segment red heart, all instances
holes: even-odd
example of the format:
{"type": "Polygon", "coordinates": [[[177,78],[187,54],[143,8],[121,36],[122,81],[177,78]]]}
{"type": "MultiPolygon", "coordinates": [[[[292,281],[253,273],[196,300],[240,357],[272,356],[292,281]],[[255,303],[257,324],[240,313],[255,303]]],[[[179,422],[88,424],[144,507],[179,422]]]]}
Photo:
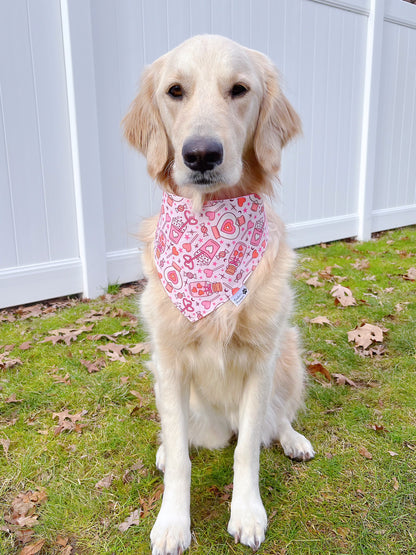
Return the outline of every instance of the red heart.
{"type": "Polygon", "coordinates": [[[221,228],[221,231],[227,234],[231,234],[235,233],[235,226],[232,220],[230,219],[226,219],[228,220],[225,220],[221,228]]]}
{"type": "Polygon", "coordinates": [[[173,247],[172,251],[173,255],[178,256],[179,254],[177,249],[175,248],[177,247],[173,247]]]}
{"type": "Polygon", "coordinates": [[[238,204],[241,208],[243,206],[246,201],[246,198],[242,197],[238,198],[238,204]]]}
{"type": "Polygon", "coordinates": [[[257,258],[259,255],[257,251],[258,250],[254,250],[253,255],[252,253],[252,258],[257,258]]]}

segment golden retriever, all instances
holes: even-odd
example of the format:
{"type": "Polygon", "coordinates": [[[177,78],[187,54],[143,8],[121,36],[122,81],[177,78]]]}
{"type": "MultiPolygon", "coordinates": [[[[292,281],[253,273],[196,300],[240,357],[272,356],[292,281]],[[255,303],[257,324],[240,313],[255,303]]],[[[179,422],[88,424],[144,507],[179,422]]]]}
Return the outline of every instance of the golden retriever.
{"type": "MultiPolygon", "coordinates": [[[[264,539],[267,521],[259,490],[259,448],[278,439],[287,457],[306,461],[315,455],[309,441],[293,429],[291,423],[303,402],[304,376],[296,331],[290,324],[293,295],[289,283],[295,256],[285,241],[283,225],[271,208],[272,182],[280,167],[282,147],[301,130],[300,119],[281,91],[276,69],[266,56],[223,37],[204,35],[193,37],[157,60],[144,71],[139,92],[123,122],[127,140],[146,156],[150,176],[160,183],[179,221],[175,237],[160,231],[161,221],[168,216],[163,208],[160,215],[144,221],[140,235],[144,243],[143,268],[148,281],[141,298],[141,312],[151,339],[153,354],[151,364],[155,379],[156,402],[161,419],[161,445],[156,456],[157,467],[164,471],[164,493],[160,511],[151,533],[152,555],[181,553],[190,546],[190,492],[191,470],[189,445],[217,448],[224,447],[235,433],[238,437],[234,457],[233,493],[228,531],[236,540],[256,550],[264,539]],[[199,217],[233,204],[239,205],[252,201],[252,210],[263,210],[269,229],[263,239],[264,253],[236,295],[238,299],[221,297],[221,285],[204,282],[204,291],[219,298],[219,306],[207,314],[193,312],[193,320],[181,309],[180,298],[187,310],[194,310],[181,294],[162,282],[164,270],[159,267],[161,250],[168,256],[179,255],[176,238],[188,228],[186,251],[193,239],[192,225],[197,226],[199,217]]],[[[231,283],[238,263],[224,271],[226,249],[214,253],[213,227],[200,226],[210,246],[204,254],[218,265],[212,270],[204,268],[208,278],[222,266],[224,276],[231,283]]],[[[204,264],[201,246],[193,256],[183,254],[187,269],[175,268],[196,279],[197,262],[204,264]]],[[[242,207],[233,221],[245,222],[245,234],[254,233],[254,224],[242,207]]],[[[237,227],[230,220],[227,234],[237,227]]],[[[194,286],[195,295],[206,293],[194,286]]]]}

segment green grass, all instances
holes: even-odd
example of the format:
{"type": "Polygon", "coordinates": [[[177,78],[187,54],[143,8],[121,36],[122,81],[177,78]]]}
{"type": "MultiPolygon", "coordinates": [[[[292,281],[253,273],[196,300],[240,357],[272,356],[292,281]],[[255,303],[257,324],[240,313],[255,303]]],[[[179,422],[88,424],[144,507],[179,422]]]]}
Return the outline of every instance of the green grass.
{"type": "MultiPolygon", "coordinates": [[[[297,274],[297,312],[294,319],[303,336],[305,362],[319,361],[331,374],[340,373],[355,381],[357,388],[311,377],[305,411],[299,416],[297,428],[311,440],[318,455],[310,463],[294,463],[285,458],[279,445],[261,452],[261,493],[270,519],[266,539],[259,554],[416,554],[416,283],[402,278],[410,267],[416,267],[416,227],[386,232],[368,243],[340,242],[299,250],[297,274]],[[383,356],[363,357],[355,352],[346,333],[365,322],[387,328],[383,356]],[[352,290],[358,306],[338,307],[329,293],[340,277],[347,278],[340,283],[352,290]],[[332,279],[319,278],[324,287],[313,288],[305,281],[332,265],[332,279]],[[310,324],[309,319],[325,315],[333,325],[310,324]],[[355,267],[357,261],[368,260],[364,268],[355,267]],[[372,460],[359,452],[365,447],[372,460]]],[[[34,508],[38,523],[29,527],[33,530],[32,541],[45,539],[41,554],[62,554],[63,547],[57,542],[59,535],[67,540],[74,554],[150,553],[148,537],[159,507],[162,478],[154,465],[159,426],[152,390],[152,381],[144,363],[149,356],[124,353],[126,361],[111,361],[97,347],[106,345],[109,339],[88,339],[91,334],[113,334],[127,329],[130,334],[116,336],[115,342],[131,346],[145,340],[142,332],[127,314],[136,311],[136,297],[123,295],[123,287],[113,286],[105,298],[88,302],[75,301],[28,319],[16,313],[14,321],[0,323],[0,355],[8,350],[7,359],[19,358],[22,363],[0,371],[0,554],[18,554],[24,545],[18,539],[20,529],[1,518],[10,515],[11,504],[18,494],[44,488],[48,499],[34,508]],[[70,345],[42,342],[53,330],[93,325],[92,331],[82,333],[70,345]],[[59,420],[52,416],[67,409],[71,415],[81,413],[81,428],[55,433],[59,420]],[[121,533],[117,527],[137,508],[142,508],[140,523],[121,533]],[[91,361],[106,358],[106,366],[96,373],[89,373],[81,360],[91,361]],[[114,476],[110,487],[99,490],[95,485],[110,473],[114,476]],[[102,313],[93,323],[76,323],[94,310],[102,313]],[[31,341],[30,349],[19,350],[20,344],[31,341]],[[7,402],[14,393],[18,402],[7,402]],[[7,458],[3,445],[9,440],[7,458]],[[67,376],[66,383],[56,381],[67,376]]],[[[189,554],[244,554],[251,550],[235,543],[226,531],[231,493],[233,445],[221,451],[192,450],[193,470],[191,500],[193,540],[189,554]]]]}

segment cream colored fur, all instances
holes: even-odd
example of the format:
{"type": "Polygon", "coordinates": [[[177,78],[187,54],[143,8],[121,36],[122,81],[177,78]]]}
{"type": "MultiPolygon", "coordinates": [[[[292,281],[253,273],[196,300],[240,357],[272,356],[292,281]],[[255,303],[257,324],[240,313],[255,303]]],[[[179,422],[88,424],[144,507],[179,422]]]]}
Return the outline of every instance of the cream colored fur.
{"type": "Polygon", "coordinates": [[[235,539],[256,549],[264,539],[267,519],[260,496],[258,479],[260,446],[279,440],[287,456],[306,461],[315,455],[310,442],[292,428],[291,423],[303,401],[304,377],[296,330],[289,324],[293,296],[289,283],[295,257],[285,241],[283,225],[267,200],[272,191],[272,178],[279,172],[282,146],[301,130],[299,118],[281,91],[276,71],[268,58],[222,37],[198,36],[187,41],[155,62],[145,70],[140,91],[124,121],[128,141],[147,156],[149,173],[167,190],[192,199],[196,210],[208,199],[230,198],[244,194],[257,193],[265,197],[270,236],[265,255],[247,282],[249,293],[239,309],[229,301],[195,324],[188,321],[174,305],[162,287],[153,259],[154,239],[157,217],[146,220],[142,225],[141,238],[144,244],[143,266],[148,282],[141,298],[141,310],[153,347],[152,368],[155,378],[156,400],[162,423],[162,442],[157,455],[157,466],[165,472],[165,489],[161,509],[151,535],[153,555],[181,554],[190,544],[190,466],[188,444],[212,448],[224,447],[233,434],[239,434],[234,457],[234,485],[228,529],[235,539]],[[220,165],[212,171],[209,185],[195,184],[193,172],[183,163],[182,154],[183,141],[194,135],[212,137],[223,144],[224,156],[220,165]],[[247,93],[235,98],[230,92],[237,82],[247,88],[247,93]],[[179,100],[168,94],[171,85],[180,85],[183,95],[179,100]]]}

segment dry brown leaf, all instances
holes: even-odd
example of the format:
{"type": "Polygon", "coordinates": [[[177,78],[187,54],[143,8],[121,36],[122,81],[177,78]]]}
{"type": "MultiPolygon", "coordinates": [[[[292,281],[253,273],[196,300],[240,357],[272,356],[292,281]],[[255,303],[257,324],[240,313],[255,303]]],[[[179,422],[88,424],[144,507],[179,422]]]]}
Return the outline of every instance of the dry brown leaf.
{"type": "Polygon", "coordinates": [[[58,418],[58,426],[54,429],[54,434],[57,435],[63,431],[75,431],[80,434],[84,425],[77,423],[88,411],[84,410],[76,414],[71,415],[66,408],[65,410],[58,413],[53,413],[53,418],[58,418]]]}
{"type": "Polygon", "coordinates": [[[393,477],[393,489],[396,491],[398,491],[400,487],[399,484],[399,483],[396,477],[393,477]]]}
{"type": "Polygon", "coordinates": [[[319,363],[308,364],[307,367],[308,372],[312,375],[316,377],[318,373],[322,374],[330,383],[331,379],[331,375],[327,369],[320,363],[318,362],[319,363]]]}
{"type": "Polygon", "coordinates": [[[341,374],[335,373],[337,374],[332,374],[332,376],[335,380],[337,385],[348,385],[354,388],[357,388],[358,386],[354,381],[341,374]]]}
{"type": "Polygon", "coordinates": [[[6,403],[19,403],[23,402],[23,399],[18,399],[17,400],[15,392],[8,397],[8,398],[3,401],[6,403]]]}
{"type": "Polygon", "coordinates": [[[87,332],[92,331],[94,324],[90,326],[83,326],[79,328],[62,328],[50,331],[51,335],[47,337],[39,343],[51,342],[54,346],[55,345],[60,342],[64,342],[68,346],[77,339],[80,334],[87,332]]]}
{"type": "Polygon", "coordinates": [[[361,259],[356,259],[355,263],[351,264],[353,268],[360,270],[368,269],[370,266],[369,261],[365,259],[359,260],[361,259]]]}
{"type": "Polygon", "coordinates": [[[381,342],[383,339],[383,333],[385,333],[389,330],[378,326],[366,323],[359,327],[352,330],[348,332],[348,342],[354,342],[357,346],[361,347],[365,350],[374,342],[381,342]]]}
{"type": "Polygon", "coordinates": [[[0,440],[0,444],[2,445],[5,457],[8,459],[8,453],[10,445],[11,442],[9,438],[1,438],[0,440]]]}
{"type": "Polygon", "coordinates": [[[322,325],[325,324],[332,325],[332,324],[328,319],[326,316],[319,316],[309,320],[310,323],[314,324],[318,324],[322,325]]]}
{"type": "Polygon", "coordinates": [[[62,383],[67,385],[71,383],[70,377],[69,373],[65,373],[67,374],[63,377],[59,375],[54,373],[52,376],[56,384],[57,383],[62,383]]]}
{"type": "Polygon", "coordinates": [[[56,539],[56,544],[62,547],[66,547],[69,541],[69,539],[68,537],[58,536],[56,539]]]}
{"type": "Polygon", "coordinates": [[[99,490],[105,489],[109,489],[111,486],[114,479],[114,474],[110,474],[105,477],[95,484],[95,488],[99,490]]]}
{"type": "Polygon", "coordinates": [[[31,342],[29,341],[27,341],[23,343],[19,346],[20,351],[21,350],[27,350],[31,348],[32,346],[31,342]]]}
{"type": "Polygon", "coordinates": [[[415,267],[411,267],[411,269],[410,267],[404,276],[403,274],[403,279],[411,281],[415,281],[416,279],[416,269],[415,267]]]}
{"type": "Polygon", "coordinates": [[[34,555],[38,553],[42,548],[45,543],[46,539],[41,539],[36,542],[32,544],[30,544],[26,546],[20,551],[19,555],[34,555]]]}
{"type": "Polygon", "coordinates": [[[138,525],[140,520],[140,509],[135,509],[129,516],[125,521],[118,526],[118,528],[121,532],[125,532],[128,529],[133,525],[138,525]]]}
{"type": "Polygon", "coordinates": [[[115,343],[110,343],[98,346],[98,349],[106,354],[111,361],[115,361],[126,362],[126,358],[122,355],[122,351],[128,348],[124,345],[120,345],[115,343]]]}
{"type": "Polygon", "coordinates": [[[372,460],[373,456],[372,455],[365,447],[361,447],[359,450],[360,455],[361,455],[366,458],[370,460],[372,460]]]}
{"type": "Polygon", "coordinates": [[[86,367],[89,373],[94,373],[98,372],[103,368],[106,366],[106,361],[102,358],[100,358],[94,361],[81,360],[81,364],[86,367]]]}
{"type": "MultiPolygon", "coordinates": [[[[5,353],[0,353],[0,369],[8,369],[14,367],[14,366],[23,364],[22,360],[18,358],[8,358],[8,356],[9,352],[3,352],[5,353]]],[[[5,348],[7,347],[6,345],[5,348]]]]}
{"type": "Polygon", "coordinates": [[[335,304],[339,304],[344,307],[355,306],[357,302],[352,293],[350,289],[339,284],[337,284],[331,289],[330,293],[335,299],[335,304]]]}
{"type": "Polygon", "coordinates": [[[129,350],[131,354],[147,354],[150,352],[151,346],[150,342],[143,342],[134,345],[127,350],[129,350]]]}
{"type": "Polygon", "coordinates": [[[164,486],[162,482],[155,490],[152,496],[148,498],[140,498],[140,502],[142,510],[141,514],[142,518],[145,518],[155,506],[163,494],[164,486]]]}
{"type": "Polygon", "coordinates": [[[324,284],[321,282],[319,280],[317,276],[311,278],[306,281],[306,284],[310,285],[314,287],[322,287],[324,284]]]}

